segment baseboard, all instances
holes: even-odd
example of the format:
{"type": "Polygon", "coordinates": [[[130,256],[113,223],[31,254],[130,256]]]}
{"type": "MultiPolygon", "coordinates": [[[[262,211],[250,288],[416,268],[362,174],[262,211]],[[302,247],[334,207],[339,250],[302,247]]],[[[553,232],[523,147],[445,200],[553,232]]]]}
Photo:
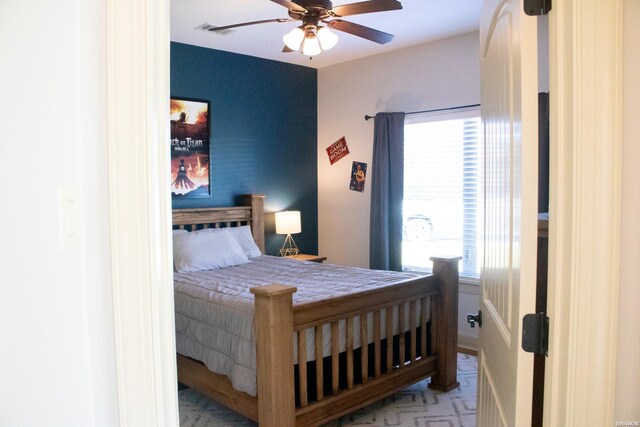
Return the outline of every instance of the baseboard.
{"type": "Polygon", "coordinates": [[[460,353],[476,356],[477,358],[479,346],[479,340],[478,336],[463,334],[458,334],[458,344],[457,351],[460,353]]]}
{"type": "Polygon", "coordinates": [[[477,357],[478,355],[478,351],[474,349],[469,348],[460,346],[459,345],[457,349],[458,353],[461,353],[477,357]]]}

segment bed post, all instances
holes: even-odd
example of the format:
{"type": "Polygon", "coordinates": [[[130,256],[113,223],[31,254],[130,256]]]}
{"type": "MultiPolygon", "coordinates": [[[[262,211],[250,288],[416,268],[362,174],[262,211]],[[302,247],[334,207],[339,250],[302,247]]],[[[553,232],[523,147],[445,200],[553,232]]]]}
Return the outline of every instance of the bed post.
{"type": "Polygon", "coordinates": [[[258,422],[261,427],[294,427],[295,421],[294,371],[293,348],[293,319],[292,294],[298,290],[294,287],[276,284],[251,288],[251,292],[255,295],[255,312],[257,380],[258,394],[258,422]]]}
{"type": "Polygon", "coordinates": [[[264,216],[264,203],[265,195],[257,194],[240,195],[242,205],[247,206],[251,206],[252,210],[252,215],[251,225],[252,233],[258,247],[264,255],[265,249],[265,239],[264,216]]]}
{"type": "Polygon", "coordinates": [[[432,301],[432,323],[435,323],[435,350],[438,355],[438,373],[432,377],[428,387],[445,392],[460,386],[457,380],[458,305],[458,262],[462,257],[442,258],[432,257],[434,275],[438,276],[440,292],[432,301]]]}

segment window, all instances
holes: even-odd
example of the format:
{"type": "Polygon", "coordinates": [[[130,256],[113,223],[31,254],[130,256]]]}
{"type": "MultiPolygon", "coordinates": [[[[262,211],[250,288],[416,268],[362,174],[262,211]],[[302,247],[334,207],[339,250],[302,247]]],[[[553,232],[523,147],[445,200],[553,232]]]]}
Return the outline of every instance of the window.
{"type": "Polygon", "coordinates": [[[479,108],[407,116],[405,120],[405,152],[402,261],[403,269],[431,271],[431,256],[461,256],[460,275],[477,279],[479,275],[480,240],[481,221],[482,181],[480,173],[481,145],[479,108]]]}

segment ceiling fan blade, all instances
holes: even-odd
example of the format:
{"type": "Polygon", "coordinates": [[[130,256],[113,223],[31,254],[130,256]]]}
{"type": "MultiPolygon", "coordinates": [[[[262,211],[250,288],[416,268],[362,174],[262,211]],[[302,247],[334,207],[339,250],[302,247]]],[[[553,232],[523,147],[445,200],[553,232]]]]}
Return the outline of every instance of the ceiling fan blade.
{"type": "Polygon", "coordinates": [[[227,30],[234,28],[253,25],[258,24],[274,22],[286,22],[295,21],[294,19],[282,18],[277,18],[275,19],[261,20],[229,25],[223,26],[215,26],[211,25],[204,28],[207,31],[215,32],[227,30]]]}
{"type": "Polygon", "coordinates": [[[381,44],[385,44],[389,42],[393,39],[393,35],[358,24],[337,19],[329,22],[328,25],[330,28],[344,32],[367,39],[368,40],[381,44]]]}
{"type": "Polygon", "coordinates": [[[369,13],[403,9],[402,8],[402,4],[396,0],[370,0],[361,2],[335,6],[329,13],[333,16],[339,17],[352,15],[369,13]]]}
{"type": "Polygon", "coordinates": [[[283,53],[287,53],[294,52],[294,50],[285,45],[282,50],[283,53]]]}
{"type": "Polygon", "coordinates": [[[281,5],[282,6],[290,10],[292,10],[296,12],[300,12],[302,13],[307,11],[305,8],[293,2],[286,0],[271,0],[271,1],[281,5]]]}

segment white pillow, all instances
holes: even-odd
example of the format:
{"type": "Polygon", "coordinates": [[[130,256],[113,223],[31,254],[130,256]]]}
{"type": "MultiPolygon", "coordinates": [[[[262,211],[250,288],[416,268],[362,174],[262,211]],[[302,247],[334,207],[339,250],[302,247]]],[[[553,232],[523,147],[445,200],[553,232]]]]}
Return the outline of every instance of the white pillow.
{"type": "Polygon", "coordinates": [[[188,233],[188,230],[184,229],[173,229],[172,232],[173,235],[180,234],[188,233]]]}
{"type": "Polygon", "coordinates": [[[227,233],[184,233],[175,235],[173,240],[174,266],[177,273],[218,269],[248,263],[249,261],[239,244],[231,234],[227,233]]]}
{"type": "Polygon", "coordinates": [[[249,225],[243,225],[245,226],[218,228],[211,228],[198,230],[196,233],[220,233],[218,232],[228,233],[233,236],[240,246],[247,257],[250,258],[256,257],[262,255],[261,251],[257,246],[251,232],[251,229],[249,225]]]}
{"type": "Polygon", "coordinates": [[[233,235],[240,245],[244,252],[246,256],[250,258],[255,257],[263,255],[260,250],[256,244],[254,239],[252,235],[251,229],[249,225],[243,225],[245,226],[227,228],[228,231],[233,235]]]}

